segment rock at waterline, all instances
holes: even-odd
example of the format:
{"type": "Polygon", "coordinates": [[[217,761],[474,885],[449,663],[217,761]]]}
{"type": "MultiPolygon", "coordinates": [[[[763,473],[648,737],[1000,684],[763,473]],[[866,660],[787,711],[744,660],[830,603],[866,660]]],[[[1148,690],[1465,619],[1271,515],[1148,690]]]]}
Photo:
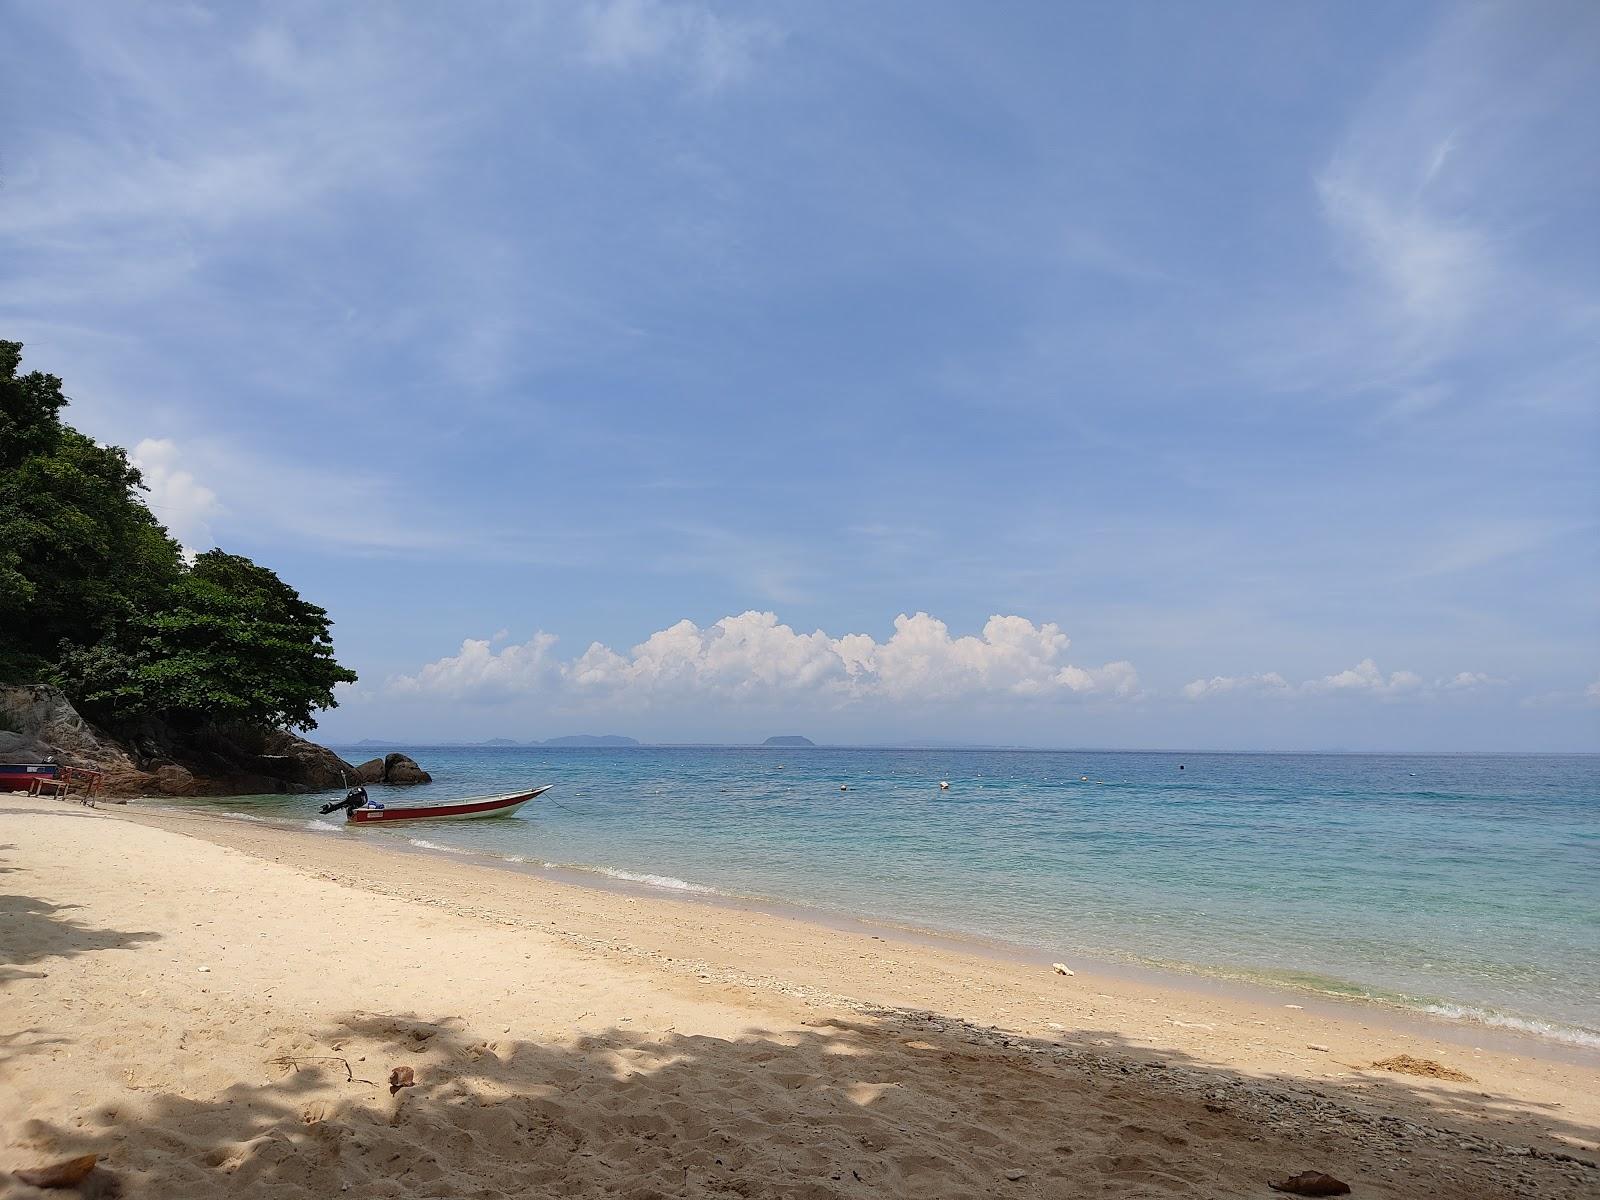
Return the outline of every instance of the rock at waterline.
{"type": "Polygon", "coordinates": [[[184,767],[174,764],[167,764],[155,769],[156,786],[161,793],[171,796],[193,796],[197,790],[197,783],[192,773],[184,767]]]}
{"type": "Polygon", "coordinates": [[[355,781],[363,784],[384,782],[385,760],[380,757],[371,759],[356,766],[354,776],[355,781]]]}
{"type": "Polygon", "coordinates": [[[396,752],[386,756],[384,760],[384,783],[402,785],[428,783],[432,781],[431,775],[419,767],[415,761],[406,755],[396,752]]]}

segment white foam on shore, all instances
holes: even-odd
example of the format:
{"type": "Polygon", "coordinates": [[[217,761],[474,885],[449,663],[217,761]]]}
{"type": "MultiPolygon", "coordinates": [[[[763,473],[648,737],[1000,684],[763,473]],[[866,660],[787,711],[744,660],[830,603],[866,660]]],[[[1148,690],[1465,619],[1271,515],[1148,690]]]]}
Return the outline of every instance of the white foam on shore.
{"type": "Polygon", "coordinates": [[[550,862],[544,862],[543,866],[547,869],[579,871],[633,883],[638,883],[669,890],[712,895],[728,895],[718,889],[673,877],[650,873],[632,872],[619,869],[550,862]]]}
{"type": "Polygon", "coordinates": [[[598,868],[598,873],[614,878],[661,888],[707,894],[721,894],[717,889],[704,885],[697,884],[677,878],[650,873],[637,873],[607,868],[598,868]]]}
{"type": "Polygon", "coordinates": [[[1591,1049],[1600,1049],[1600,1035],[1594,1032],[1542,1020],[1525,1018],[1453,1003],[1425,1005],[1423,1011],[1452,1020],[1470,1022],[1532,1034],[1549,1040],[1591,1049]]]}
{"type": "Polygon", "coordinates": [[[443,845],[418,838],[408,839],[410,844],[416,847],[434,851],[459,854],[471,853],[461,848],[443,845]]]}
{"type": "Polygon", "coordinates": [[[340,833],[344,831],[343,826],[335,823],[313,818],[305,823],[307,828],[316,832],[325,832],[340,833]]]}
{"type": "Polygon", "coordinates": [[[266,823],[268,819],[259,815],[244,813],[222,812],[216,815],[218,815],[225,819],[233,820],[259,822],[266,823]]]}

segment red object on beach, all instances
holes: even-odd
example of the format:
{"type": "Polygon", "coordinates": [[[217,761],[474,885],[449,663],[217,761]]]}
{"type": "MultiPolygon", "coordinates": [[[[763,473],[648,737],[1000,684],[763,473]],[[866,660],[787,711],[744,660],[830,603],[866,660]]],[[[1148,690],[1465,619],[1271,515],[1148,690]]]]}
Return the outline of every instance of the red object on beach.
{"type": "Polygon", "coordinates": [[[426,820],[453,820],[474,819],[510,815],[524,804],[549,790],[552,785],[544,785],[525,792],[445,804],[406,807],[388,806],[382,808],[362,807],[347,810],[347,822],[360,824],[426,820]]]}
{"type": "Polygon", "coordinates": [[[52,781],[58,778],[61,769],[55,764],[30,764],[0,763],[0,791],[28,791],[36,780],[52,781]]]}

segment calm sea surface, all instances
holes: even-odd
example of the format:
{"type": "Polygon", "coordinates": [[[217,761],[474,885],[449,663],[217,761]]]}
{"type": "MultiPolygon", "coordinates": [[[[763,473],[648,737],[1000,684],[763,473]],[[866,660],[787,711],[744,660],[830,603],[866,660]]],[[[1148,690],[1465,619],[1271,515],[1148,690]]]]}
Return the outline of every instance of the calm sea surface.
{"type": "MultiPolygon", "coordinates": [[[[405,792],[373,788],[378,800],[434,801],[556,783],[548,797],[511,819],[395,829],[354,829],[313,821],[337,836],[413,841],[592,872],[671,890],[749,896],[993,938],[1054,954],[1161,965],[1396,1004],[1522,1028],[1567,1042],[1600,1047],[1600,757],[1272,755],[813,749],[649,748],[627,750],[407,747],[437,781],[405,792]]],[[[316,798],[260,797],[195,802],[272,820],[314,820],[316,798]]],[[[357,762],[371,751],[340,751],[357,762]]]]}

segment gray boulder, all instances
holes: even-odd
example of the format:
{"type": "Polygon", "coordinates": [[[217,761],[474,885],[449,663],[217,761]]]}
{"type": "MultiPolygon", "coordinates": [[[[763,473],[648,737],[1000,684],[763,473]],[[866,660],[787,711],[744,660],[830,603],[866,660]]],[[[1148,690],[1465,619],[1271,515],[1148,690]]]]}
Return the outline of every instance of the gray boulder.
{"type": "Polygon", "coordinates": [[[197,782],[192,773],[185,768],[175,764],[165,764],[155,770],[156,786],[163,794],[171,796],[193,796],[197,790],[197,782]]]}
{"type": "Polygon", "coordinates": [[[402,785],[428,783],[432,781],[431,775],[419,767],[417,763],[408,756],[400,753],[391,753],[384,758],[384,783],[402,785]]]}
{"type": "Polygon", "coordinates": [[[355,766],[354,780],[364,784],[384,782],[385,760],[381,758],[374,758],[355,766]]]}

